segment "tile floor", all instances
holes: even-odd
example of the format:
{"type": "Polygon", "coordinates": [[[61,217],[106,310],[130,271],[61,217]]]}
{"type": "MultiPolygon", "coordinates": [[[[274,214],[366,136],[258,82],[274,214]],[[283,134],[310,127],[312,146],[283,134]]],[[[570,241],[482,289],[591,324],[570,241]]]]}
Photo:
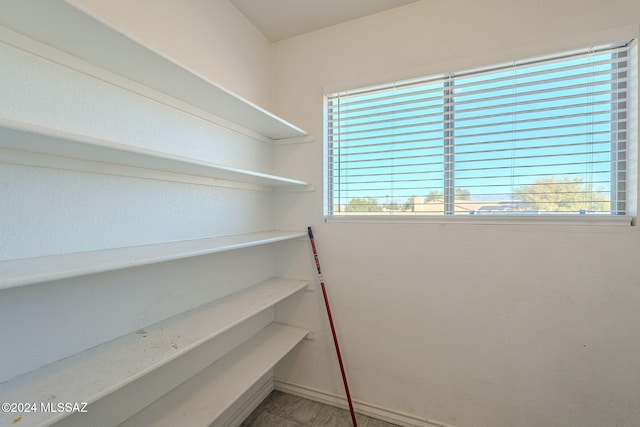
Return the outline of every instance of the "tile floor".
{"type": "MultiPolygon", "coordinates": [[[[240,426],[243,427],[351,427],[352,425],[349,411],[326,405],[289,394],[274,390],[250,415],[240,426]]],[[[357,414],[358,427],[395,427],[395,425],[365,416],[357,414]]]]}

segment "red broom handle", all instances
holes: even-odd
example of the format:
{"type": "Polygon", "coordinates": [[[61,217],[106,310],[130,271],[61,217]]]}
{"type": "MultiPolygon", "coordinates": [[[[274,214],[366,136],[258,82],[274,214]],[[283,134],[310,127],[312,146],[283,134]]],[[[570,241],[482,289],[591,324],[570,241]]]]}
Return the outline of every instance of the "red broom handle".
{"type": "Polygon", "coordinates": [[[317,252],[311,227],[308,227],[308,233],[314,255],[316,266],[323,295],[326,309],[335,347],[347,399],[353,427],[358,427],[349,389],[346,375],[342,359],[338,341],[331,312],[324,281],[320,266],[319,260],[317,252]]]}

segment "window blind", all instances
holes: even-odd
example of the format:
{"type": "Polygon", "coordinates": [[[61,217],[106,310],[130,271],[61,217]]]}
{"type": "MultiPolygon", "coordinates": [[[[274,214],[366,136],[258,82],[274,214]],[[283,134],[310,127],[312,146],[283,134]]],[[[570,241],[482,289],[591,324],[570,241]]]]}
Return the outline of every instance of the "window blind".
{"type": "Polygon", "coordinates": [[[326,97],[328,215],[375,214],[493,215],[497,214],[544,215],[558,214],[621,215],[626,213],[627,161],[628,139],[628,120],[633,117],[630,86],[629,76],[636,76],[637,56],[634,42],[622,42],[475,70],[452,73],[331,94],[326,97]]]}

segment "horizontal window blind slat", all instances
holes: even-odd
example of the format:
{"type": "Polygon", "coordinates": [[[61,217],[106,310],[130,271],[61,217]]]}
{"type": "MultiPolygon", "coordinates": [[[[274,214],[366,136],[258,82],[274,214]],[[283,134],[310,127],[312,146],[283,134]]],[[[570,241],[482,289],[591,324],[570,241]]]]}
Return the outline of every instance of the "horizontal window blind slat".
{"type": "MultiPolygon", "coordinates": [[[[587,118],[591,116],[600,116],[610,114],[626,113],[628,109],[624,108],[582,112],[572,112],[568,114],[558,114],[558,110],[574,110],[576,109],[554,109],[549,115],[538,117],[523,118],[526,114],[521,111],[460,119],[455,119],[454,129],[459,130],[486,127],[509,124],[513,126],[543,121],[556,120],[563,120],[573,118],[587,118]],[[472,125],[463,125],[471,121],[477,122],[482,120],[486,122],[472,125]],[[504,120],[499,120],[487,121],[488,118],[498,119],[502,118],[504,120]]],[[[383,136],[378,134],[402,134],[420,127],[430,126],[429,127],[442,125],[452,120],[433,121],[412,123],[405,124],[405,119],[399,120],[384,120],[388,123],[395,123],[391,126],[379,127],[374,127],[370,125],[365,125],[369,128],[353,130],[346,130],[340,133],[341,140],[349,140],[351,135],[356,135],[360,138],[364,138],[372,134],[375,136],[383,136]]],[[[355,126],[346,125],[345,129],[359,128],[363,126],[359,124],[355,126]]],[[[595,106],[587,104],[587,108],[592,108],[595,106]]],[[[608,105],[603,103],[595,105],[608,105]]],[[[611,101],[607,104],[610,105],[611,101]]]]}
{"type": "MultiPolygon", "coordinates": [[[[490,170],[494,171],[504,169],[512,169],[514,166],[492,166],[488,167],[484,167],[466,168],[468,169],[460,168],[459,167],[458,172],[462,173],[475,171],[490,170]]],[[[556,162],[554,163],[547,163],[543,166],[548,169],[551,168],[556,167],[579,166],[585,164],[582,162],[556,162]]],[[[519,165],[517,169],[524,170],[532,168],[538,169],[542,166],[540,165],[525,164],[527,165],[519,165]]],[[[565,175],[564,171],[561,175],[565,175]]]]}
{"type": "MultiPolygon", "coordinates": [[[[557,117],[556,113],[564,111],[572,111],[577,109],[590,108],[594,109],[599,107],[603,108],[597,112],[602,113],[607,112],[613,114],[626,113],[631,110],[626,107],[625,103],[619,102],[612,103],[611,99],[594,102],[584,102],[575,104],[563,105],[545,108],[523,109],[507,113],[503,112],[471,116],[467,115],[472,110],[464,110],[465,115],[459,113],[456,118],[456,123],[465,123],[465,122],[515,116],[527,116],[539,114],[548,114],[544,117],[557,117]]],[[[487,108],[479,108],[474,111],[486,112],[487,108]]],[[[576,117],[585,114],[575,113],[576,117]]]]}
{"type": "Polygon", "coordinates": [[[508,86],[514,86],[514,81],[521,81],[524,87],[537,84],[541,82],[545,82],[569,80],[584,77],[593,77],[597,75],[609,75],[614,72],[619,73],[627,71],[627,58],[618,58],[614,60],[595,61],[546,70],[540,70],[529,72],[510,73],[508,70],[499,77],[485,80],[475,78],[469,79],[457,79],[455,87],[463,90],[479,86],[490,86],[498,89],[502,89],[506,86],[499,83],[504,83],[508,86]],[[561,74],[566,74],[561,77],[552,77],[561,74]],[[541,76],[547,78],[543,79],[534,79],[541,76]]]}
{"type": "Polygon", "coordinates": [[[423,153],[416,153],[417,149],[411,148],[392,150],[387,150],[371,151],[351,153],[340,153],[340,156],[343,162],[355,162],[365,160],[369,161],[376,160],[386,160],[391,158],[387,156],[382,156],[386,153],[394,153],[393,159],[406,158],[422,158],[436,156],[442,156],[440,147],[435,147],[431,148],[427,147],[419,151],[428,151],[423,153]],[[411,155],[401,155],[404,153],[415,153],[411,155]]]}
{"type": "MultiPolygon", "coordinates": [[[[471,102],[456,104],[458,107],[467,105],[467,108],[459,108],[455,110],[456,114],[473,112],[476,111],[485,111],[493,109],[502,109],[512,107],[515,105],[519,108],[532,105],[539,104],[553,105],[559,102],[586,98],[588,100],[603,96],[618,96],[627,92],[627,89],[623,88],[617,88],[619,89],[593,92],[588,94],[584,93],[551,97],[545,99],[523,100],[521,99],[515,104],[512,99],[507,99],[508,102],[488,105],[482,105],[474,107],[468,107],[468,105],[479,104],[471,102]]],[[[492,100],[502,100],[502,97],[496,97],[492,100]]],[[[485,98],[485,101],[491,101],[491,99],[485,98]]],[[[588,101],[580,101],[584,102],[588,103],[588,101]]]]}
{"type": "Polygon", "coordinates": [[[442,87],[445,77],[438,77],[433,79],[427,79],[409,84],[401,84],[383,87],[378,90],[365,91],[360,93],[328,95],[327,98],[330,104],[341,104],[346,106],[362,104],[368,102],[372,99],[386,101],[390,101],[399,96],[406,96],[407,93],[420,95],[429,94],[433,92],[437,92],[442,87]]]}
{"type": "MultiPolygon", "coordinates": [[[[559,129],[564,128],[590,126],[596,126],[600,124],[614,124],[626,122],[626,118],[614,120],[601,120],[596,121],[585,118],[585,114],[579,113],[575,114],[569,114],[535,118],[507,120],[499,122],[477,124],[473,125],[456,125],[453,129],[457,131],[473,130],[478,129],[509,125],[514,128],[519,127],[510,131],[512,132],[523,132],[525,131],[558,128],[559,129]],[[534,125],[541,122],[560,121],[566,121],[570,119],[583,119],[583,122],[573,123],[568,123],[551,127],[521,127],[524,125],[534,125]]],[[[599,118],[611,116],[612,112],[599,112],[590,116],[596,116],[599,118]]]]}
{"type": "Polygon", "coordinates": [[[342,141],[329,141],[330,149],[338,151],[339,150],[346,150],[356,148],[379,147],[392,146],[396,146],[400,144],[415,144],[420,143],[424,144],[423,147],[434,147],[439,146],[441,149],[441,144],[435,145],[442,142],[442,137],[435,137],[433,138],[428,138],[406,139],[399,141],[392,140],[388,141],[376,141],[369,143],[348,144],[342,141]]]}
{"type": "MultiPolygon", "coordinates": [[[[516,185],[506,182],[497,182],[495,183],[488,183],[482,186],[472,185],[464,186],[464,189],[471,190],[471,194],[475,196],[483,196],[502,193],[511,193],[515,186],[516,187],[520,188],[520,185],[516,185]],[[487,190],[488,189],[494,189],[497,188],[501,188],[504,190],[498,191],[485,192],[481,191],[475,191],[475,189],[487,190]]],[[[590,183],[596,189],[601,185],[604,187],[608,182],[607,180],[596,180],[590,183]]],[[[525,185],[531,189],[540,188],[544,188],[548,185],[546,183],[534,184],[525,185]]],[[[542,179],[548,181],[556,177],[549,175],[542,179]]],[[[575,181],[575,180],[564,184],[567,187],[572,186],[575,181]]],[[[590,190],[586,190],[582,191],[575,191],[578,192],[585,192],[590,193],[590,190]]],[[[561,182],[556,184],[561,188],[563,184],[561,182]]],[[[607,193],[607,191],[601,191],[601,193],[607,193]]],[[[526,192],[522,192],[519,194],[526,194],[526,192]]]]}
{"type": "MultiPolygon", "coordinates": [[[[497,140],[493,140],[490,142],[495,144],[502,143],[509,143],[518,142],[522,143],[536,141],[542,141],[554,139],[579,138],[584,137],[595,137],[601,135],[611,136],[611,131],[607,131],[603,130],[598,132],[580,132],[568,133],[561,135],[536,136],[528,137],[510,138],[497,140]]],[[[459,147],[466,147],[476,145],[488,144],[487,140],[486,141],[472,142],[458,144],[459,147]]],[[[588,143],[587,138],[583,142],[588,143]]]]}
{"type": "MultiPolygon", "coordinates": [[[[591,132],[586,131],[536,136],[519,136],[516,138],[496,139],[494,137],[515,134],[520,134],[531,131],[532,129],[523,129],[514,131],[508,130],[462,135],[457,136],[457,140],[462,140],[459,145],[464,146],[486,144],[486,141],[478,141],[466,142],[463,140],[481,137],[492,137],[491,142],[495,143],[519,141],[521,142],[528,141],[544,140],[558,138],[578,137],[591,135],[594,136],[606,134],[610,135],[612,130],[593,131],[591,132]]],[[[386,136],[355,138],[349,139],[343,142],[345,144],[363,141],[382,141],[377,144],[349,145],[345,145],[339,146],[340,142],[333,142],[333,148],[364,147],[382,145],[391,145],[399,143],[416,142],[421,142],[428,143],[438,141],[445,139],[440,135],[429,138],[409,139],[405,140],[399,139],[394,140],[393,136],[385,135],[386,136]]],[[[560,126],[550,126],[540,129],[533,129],[534,130],[548,130],[573,129],[577,126],[560,126]]],[[[395,135],[396,138],[418,135],[423,135],[427,132],[410,132],[403,134],[395,135]]]]}
{"type": "Polygon", "coordinates": [[[374,136],[356,137],[336,139],[334,136],[334,141],[345,143],[351,143],[361,141],[382,141],[379,143],[386,143],[390,139],[397,142],[405,141],[403,138],[420,135],[424,137],[414,139],[418,141],[425,141],[425,142],[442,140],[442,130],[432,131],[412,131],[387,135],[374,136]],[[434,134],[439,136],[428,136],[434,134]]]}
{"type": "Polygon", "coordinates": [[[393,102],[395,98],[407,97],[416,95],[421,96],[427,95],[439,91],[444,83],[447,79],[446,76],[432,80],[427,80],[420,83],[405,85],[392,85],[379,89],[360,94],[342,95],[328,95],[327,100],[331,103],[346,106],[360,105],[374,101],[383,101],[387,103],[393,102]]]}
{"type": "MultiPolygon", "coordinates": [[[[519,93],[516,98],[524,98],[525,96],[540,95],[548,95],[542,99],[538,98],[530,100],[516,100],[517,104],[527,105],[536,102],[546,102],[564,100],[562,99],[580,97],[584,98],[624,93],[626,89],[597,90],[586,92],[581,92],[577,94],[573,94],[554,96],[557,92],[590,88],[590,83],[579,84],[549,89],[543,89],[533,90],[526,92],[519,93]]],[[[509,101],[499,105],[504,106],[514,104],[513,95],[496,95],[492,96],[486,96],[481,99],[484,104],[490,101],[499,101],[505,100],[509,101]]],[[[460,100],[456,101],[456,111],[460,110],[464,110],[464,106],[472,104],[478,104],[478,100],[471,99],[471,100],[462,101],[460,100]]]]}
{"type": "MultiPolygon", "coordinates": [[[[341,164],[338,165],[339,169],[341,173],[357,170],[357,171],[370,170],[378,170],[381,168],[376,164],[371,165],[372,160],[365,162],[361,162],[355,163],[359,166],[350,166],[346,167],[341,164]],[[369,164],[360,166],[362,163],[369,164]]],[[[434,161],[423,161],[418,163],[414,162],[413,163],[409,162],[401,163],[400,160],[407,160],[414,159],[411,157],[407,157],[404,159],[397,159],[399,163],[394,166],[398,168],[403,167],[416,167],[420,166],[427,167],[433,165],[442,165],[443,163],[439,158],[434,161]]],[[[332,166],[336,167],[337,162],[332,162],[332,166]]],[[[424,158],[428,159],[429,157],[424,158]]]]}
{"type": "MultiPolygon", "coordinates": [[[[571,143],[569,144],[553,144],[541,146],[530,146],[514,147],[485,150],[466,151],[462,152],[458,151],[457,157],[471,157],[482,154],[505,153],[516,153],[526,151],[536,152],[539,151],[546,151],[554,149],[561,149],[572,148],[572,147],[584,149],[585,143],[571,143]]],[[[609,153],[623,153],[627,151],[625,149],[613,150],[610,149],[612,141],[602,141],[600,142],[590,143],[589,147],[598,147],[601,151],[609,153]]],[[[485,158],[478,158],[478,161],[485,161],[485,158]]],[[[513,158],[512,155],[503,158],[513,158]]],[[[592,152],[591,150],[586,152],[592,152]]]]}
{"type": "Polygon", "coordinates": [[[439,91],[434,97],[395,102],[395,103],[373,107],[365,107],[347,110],[340,108],[329,110],[328,115],[335,116],[343,120],[358,118],[364,115],[369,115],[373,114],[378,115],[387,114],[395,110],[397,111],[401,111],[418,107],[423,108],[437,108],[442,105],[442,91],[439,91]],[[407,107],[405,108],[398,108],[400,107],[407,107]]]}
{"type": "MultiPolygon", "coordinates": [[[[535,128],[530,128],[510,130],[505,130],[486,132],[481,132],[469,134],[457,135],[455,136],[459,139],[463,139],[467,138],[496,136],[510,134],[517,134],[530,132],[534,131],[543,132],[554,130],[555,131],[566,129],[582,128],[586,127],[609,124],[609,122],[600,120],[596,122],[577,125],[573,124],[569,124],[548,126],[542,126],[535,128]]],[[[556,137],[562,136],[563,134],[546,135],[545,138],[556,137]]],[[[519,140],[518,138],[514,138],[515,140],[519,140]]],[[[471,129],[477,129],[476,127],[471,129]]]]}
{"type": "Polygon", "coordinates": [[[455,86],[455,96],[458,102],[462,99],[478,99],[478,95],[490,94],[507,98],[510,97],[520,97],[535,94],[542,94],[556,92],[564,90],[572,90],[589,87],[604,86],[624,82],[627,78],[610,78],[612,72],[610,70],[577,76],[566,76],[524,83],[521,83],[514,79],[507,84],[497,87],[483,87],[484,85],[467,86],[464,91],[459,87],[455,86]],[[604,77],[600,80],[591,80],[596,77],[604,77]]]}
{"type": "Polygon", "coordinates": [[[400,111],[390,111],[379,114],[368,114],[361,117],[355,117],[349,118],[347,117],[329,116],[327,121],[333,128],[340,127],[342,132],[348,132],[360,128],[370,129],[377,126],[389,126],[389,122],[395,124],[392,126],[401,127],[406,124],[417,123],[433,123],[442,122],[443,105],[440,105],[434,108],[417,107],[400,111]],[[416,112],[420,114],[413,114],[416,112]]]}

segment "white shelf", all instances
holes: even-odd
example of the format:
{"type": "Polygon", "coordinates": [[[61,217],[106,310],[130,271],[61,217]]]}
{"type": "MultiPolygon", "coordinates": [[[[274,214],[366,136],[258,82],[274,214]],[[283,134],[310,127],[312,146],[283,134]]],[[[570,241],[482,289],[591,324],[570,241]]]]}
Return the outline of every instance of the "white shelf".
{"type": "Polygon", "coordinates": [[[0,261],[0,289],[12,288],[32,284],[139,266],[232,250],[282,241],[306,236],[306,232],[274,231],[255,233],[154,244],[47,256],[12,260],[0,261]]]}
{"type": "Polygon", "coordinates": [[[206,427],[210,425],[216,425],[215,421],[259,379],[263,376],[296,345],[304,338],[308,331],[303,329],[273,323],[236,349],[127,420],[121,426],[137,426],[170,427],[182,425],[206,427]]]}
{"type": "Polygon", "coordinates": [[[66,132],[25,123],[0,118],[0,148],[55,156],[79,160],[91,161],[138,168],[247,183],[280,187],[305,188],[308,184],[303,181],[205,162],[195,159],[177,156],[145,149],[132,147],[124,144],[66,132]]]}
{"type": "Polygon", "coordinates": [[[191,70],[129,36],[97,20],[73,6],[60,0],[0,0],[0,24],[30,38],[167,95],[242,127],[274,140],[300,137],[306,135],[304,131],[252,103],[213,83],[191,70]]]}
{"type": "MultiPolygon", "coordinates": [[[[95,402],[152,372],[169,362],[199,347],[235,326],[306,287],[308,282],[299,280],[274,278],[239,292],[144,328],[144,333],[138,331],[105,343],[0,384],[0,402],[50,402],[95,402]]],[[[21,417],[20,426],[49,425],[69,415],[64,413],[48,413],[39,411],[27,413],[0,413],[0,426],[11,425],[14,419],[21,417]]],[[[305,336],[301,330],[297,335],[305,336]]]]}

